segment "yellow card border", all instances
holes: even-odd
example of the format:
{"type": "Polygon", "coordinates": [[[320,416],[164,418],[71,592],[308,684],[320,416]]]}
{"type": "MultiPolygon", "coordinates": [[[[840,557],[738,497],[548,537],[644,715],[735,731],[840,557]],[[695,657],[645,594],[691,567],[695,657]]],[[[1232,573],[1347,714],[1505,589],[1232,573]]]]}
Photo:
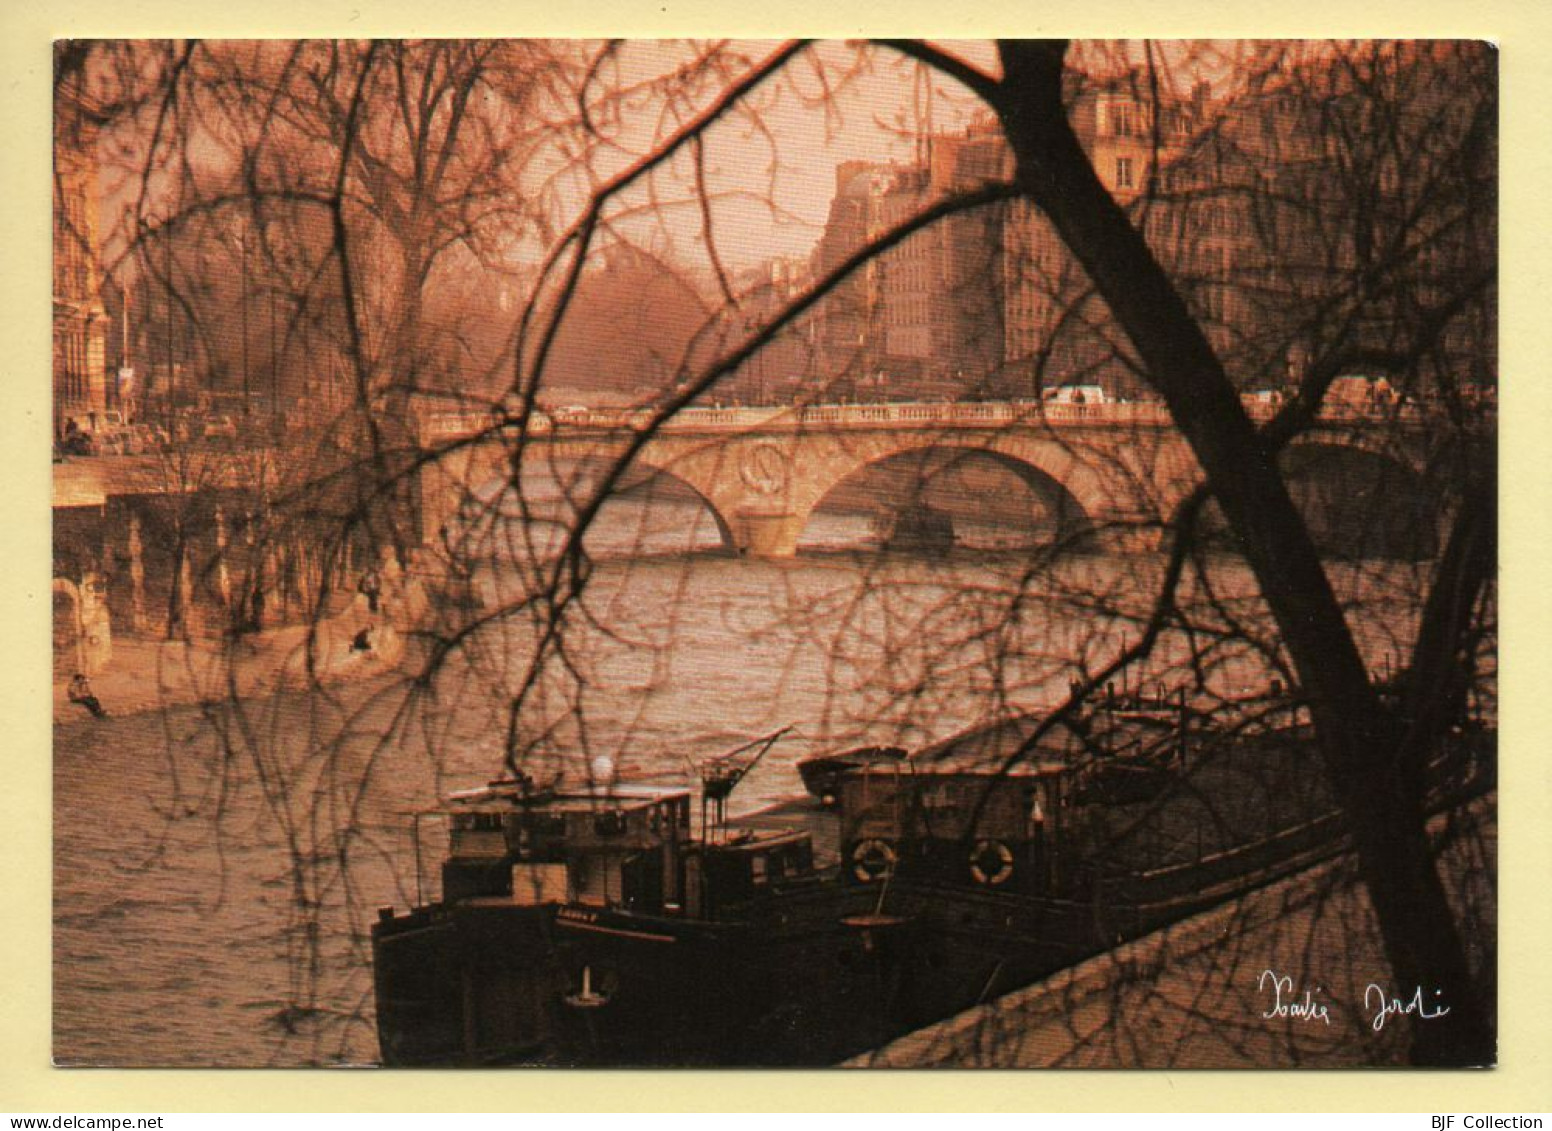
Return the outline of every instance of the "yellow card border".
{"type": "Polygon", "coordinates": [[[1537,735],[1552,733],[1552,695],[1546,694],[1549,596],[1540,567],[1552,548],[1546,450],[1552,395],[1546,340],[1552,259],[1546,203],[1552,167],[1552,6],[1508,1],[1301,0],[1296,6],[1221,0],[1148,6],[1057,0],[870,5],[861,0],[800,0],[777,6],[611,0],[543,14],[519,3],[338,0],[230,0],[205,6],[157,0],[12,1],[0,15],[0,196],[5,270],[1,273],[0,514],[0,616],[13,656],[0,687],[7,740],[0,783],[0,1110],[61,1112],[586,1110],[733,1111],[1343,1110],[1519,1112],[1552,1110],[1552,958],[1542,958],[1552,937],[1552,765],[1537,735]],[[392,1073],[373,1071],[61,1070],[50,1067],[51,822],[49,430],[49,181],[51,40],[57,37],[618,35],[650,37],[686,34],[859,36],[865,32],[958,38],[986,34],[1105,36],[1460,37],[1490,39],[1502,49],[1502,524],[1501,1065],[1494,1070],[1463,1073],[1323,1072],[587,1072],[392,1073]]]}

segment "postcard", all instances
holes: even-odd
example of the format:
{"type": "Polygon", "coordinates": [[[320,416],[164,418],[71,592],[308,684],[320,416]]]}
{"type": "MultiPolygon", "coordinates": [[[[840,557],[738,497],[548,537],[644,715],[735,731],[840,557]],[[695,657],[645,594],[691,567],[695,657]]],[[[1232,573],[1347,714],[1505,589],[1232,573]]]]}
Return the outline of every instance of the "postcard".
{"type": "Polygon", "coordinates": [[[60,1067],[1476,1068],[1498,1063],[1498,51],[1477,40],[95,40],[58,40],[53,74],[53,1062],[60,1067]]]}

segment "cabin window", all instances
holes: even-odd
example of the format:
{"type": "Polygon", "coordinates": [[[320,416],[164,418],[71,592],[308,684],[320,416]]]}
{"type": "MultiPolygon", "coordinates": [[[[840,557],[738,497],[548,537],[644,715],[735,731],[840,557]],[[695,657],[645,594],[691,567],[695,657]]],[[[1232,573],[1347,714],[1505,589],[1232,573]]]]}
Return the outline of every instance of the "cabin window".
{"type": "Polygon", "coordinates": [[[566,869],[565,864],[517,864],[511,868],[511,883],[513,902],[523,905],[536,905],[554,902],[564,902],[568,896],[566,869]]]}
{"type": "Polygon", "coordinates": [[[752,856],[751,861],[751,871],[753,883],[757,885],[764,885],[768,879],[768,863],[767,858],[764,854],[752,856]]]}
{"type": "Polygon", "coordinates": [[[521,813],[508,820],[506,836],[507,843],[513,852],[523,859],[559,860],[563,851],[566,827],[564,815],[555,813],[521,813]]]}
{"type": "Polygon", "coordinates": [[[572,858],[571,867],[571,878],[574,900],[579,903],[602,907],[621,892],[621,859],[613,854],[597,857],[581,856],[572,858]]]}

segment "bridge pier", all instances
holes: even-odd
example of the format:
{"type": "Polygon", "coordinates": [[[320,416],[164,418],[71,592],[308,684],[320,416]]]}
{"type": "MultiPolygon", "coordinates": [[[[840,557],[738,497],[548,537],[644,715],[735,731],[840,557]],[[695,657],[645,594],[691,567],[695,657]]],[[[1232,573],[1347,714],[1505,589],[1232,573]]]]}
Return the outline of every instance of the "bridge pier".
{"type": "Polygon", "coordinates": [[[789,558],[796,555],[798,540],[806,523],[805,515],[746,511],[734,512],[730,528],[736,549],[741,553],[756,557],[775,558],[789,558]]]}

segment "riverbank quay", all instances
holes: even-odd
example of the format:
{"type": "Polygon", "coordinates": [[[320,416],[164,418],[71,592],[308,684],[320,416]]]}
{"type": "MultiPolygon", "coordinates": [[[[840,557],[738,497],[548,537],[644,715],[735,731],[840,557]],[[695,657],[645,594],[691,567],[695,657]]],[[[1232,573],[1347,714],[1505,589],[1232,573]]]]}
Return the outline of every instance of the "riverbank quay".
{"type": "MultiPolygon", "coordinates": [[[[1190,1069],[1405,1066],[1412,1026],[1448,1007],[1447,996],[1433,987],[1392,986],[1372,907],[1349,854],[1149,935],[1032,986],[1017,990],[846,1062],[848,1067],[929,1068],[1091,1068],[1190,1069]]],[[[1496,791],[1432,822],[1447,891],[1488,1000],[1496,1000],[1496,791]]]]}
{"type": "MultiPolygon", "coordinates": [[[[373,678],[395,669],[404,655],[404,636],[390,617],[372,612],[365,597],[357,597],[341,612],[311,624],[290,625],[218,639],[158,641],[122,636],[114,641],[111,663],[91,678],[91,691],[108,715],[130,715],[175,706],[270,695],[282,691],[373,678]]],[[[55,725],[89,718],[87,707],[70,699],[68,678],[52,684],[55,725]]]]}

